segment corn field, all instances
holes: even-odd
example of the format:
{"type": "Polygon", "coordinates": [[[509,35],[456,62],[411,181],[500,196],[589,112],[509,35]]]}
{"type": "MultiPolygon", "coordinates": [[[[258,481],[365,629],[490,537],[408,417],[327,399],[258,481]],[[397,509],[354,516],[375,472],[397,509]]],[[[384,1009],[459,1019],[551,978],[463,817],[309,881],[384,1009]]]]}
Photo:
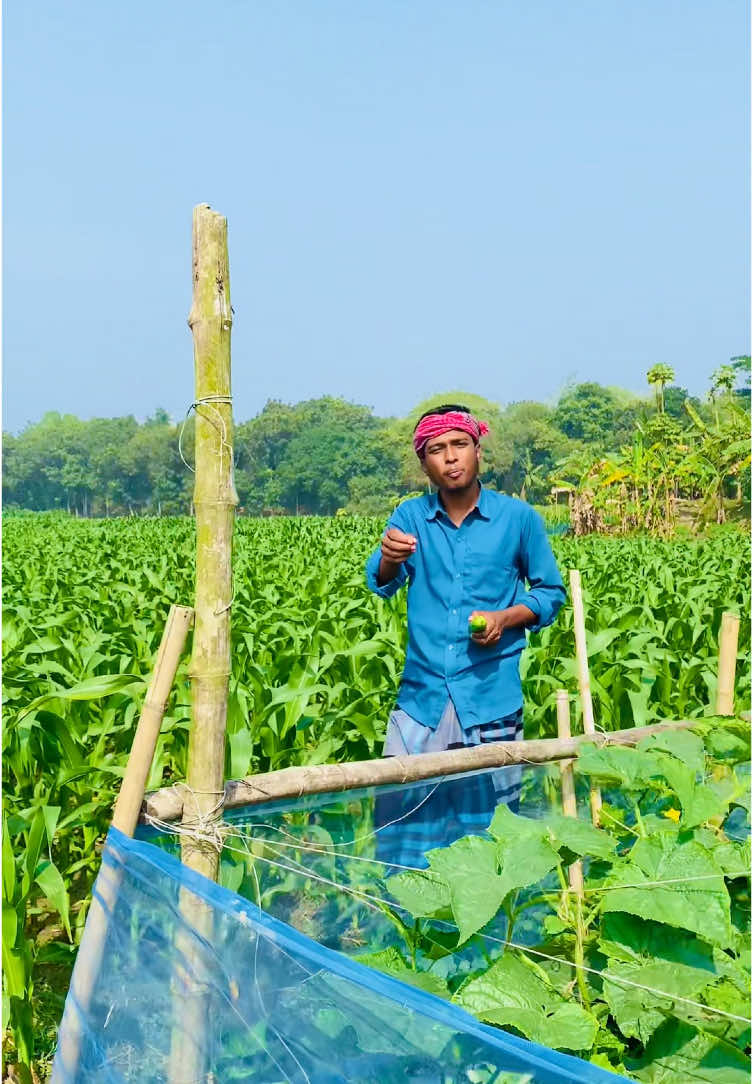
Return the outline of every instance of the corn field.
{"type": "MultiPolygon", "coordinates": [[[[52,1045],[112,803],[126,762],[138,711],[171,603],[193,603],[193,520],[187,519],[72,520],[52,515],[8,517],[5,521],[3,635],[4,648],[3,815],[3,1046],[11,1060],[43,1069],[52,1045]]],[[[362,565],[381,534],[382,522],[368,518],[238,520],[234,554],[233,661],[229,706],[226,778],[293,765],[378,756],[401,671],[405,632],[405,597],[385,602],[367,592],[362,565]]],[[[700,538],[593,537],[552,541],[562,572],[577,566],[583,580],[596,725],[608,731],[658,720],[707,715],[715,693],[718,631],[723,611],[732,609],[742,617],[737,672],[738,709],[747,707],[750,685],[749,620],[750,605],[749,538],[737,529],[720,527],[700,538]]],[[[555,690],[577,688],[571,610],[566,606],[554,625],[533,637],[522,661],[526,738],[556,735],[555,690]]],[[[190,714],[189,644],[165,718],[149,783],[150,789],[184,777],[190,714]]]]}

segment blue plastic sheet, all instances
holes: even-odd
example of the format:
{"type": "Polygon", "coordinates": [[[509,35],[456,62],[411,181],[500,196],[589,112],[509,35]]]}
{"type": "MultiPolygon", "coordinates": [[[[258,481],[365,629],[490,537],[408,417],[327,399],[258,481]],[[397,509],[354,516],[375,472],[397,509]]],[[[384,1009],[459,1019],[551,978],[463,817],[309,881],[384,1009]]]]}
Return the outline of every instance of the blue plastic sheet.
{"type": "Polygon", "coordinates": [[[106,1084],[124,1081],[190,1083],[169,1072],[176,1050],[199,1069],[192,1082],[315,1082],[448,1084],[461,1081],[477,1084],[538,1084],[606,1082],[614,1076],[569,1056],[548,1050],[481,1024],[451,1004],[362,965],[318,943],[262,911],[242,897],[195,874],[162,848],[110,831],[88,925],[97,913],[105,918],[101,943],[83,943],[65,1010],[53,1074],[54,1084],[106,1084]],[[194,925],[185,917],[193,909],[194,925]]]}

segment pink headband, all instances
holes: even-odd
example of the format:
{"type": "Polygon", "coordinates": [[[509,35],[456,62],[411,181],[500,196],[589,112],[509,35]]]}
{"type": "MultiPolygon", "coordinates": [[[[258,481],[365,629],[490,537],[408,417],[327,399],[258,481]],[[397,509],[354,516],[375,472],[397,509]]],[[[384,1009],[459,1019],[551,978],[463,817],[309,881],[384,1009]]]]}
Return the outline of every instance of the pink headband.
{"type": "Polygon", "coordinates": [[[457,429],[468,433],[477,445],[480,438],[490,432],[487,423],[475,419],[471,414],[464,412],[451,412],[429,415],[420,421],[413,435],[413,446],[419,458],[424,458],[424,449],[427,442],[448,431],[457,429]]]}

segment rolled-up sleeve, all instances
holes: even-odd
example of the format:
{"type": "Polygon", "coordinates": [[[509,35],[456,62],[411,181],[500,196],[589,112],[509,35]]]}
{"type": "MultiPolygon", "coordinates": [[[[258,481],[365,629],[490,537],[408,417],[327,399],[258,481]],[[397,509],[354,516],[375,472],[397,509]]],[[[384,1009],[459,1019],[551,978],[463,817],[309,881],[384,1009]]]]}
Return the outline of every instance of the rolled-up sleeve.
{"type": "MultiPolygon", "coordinates": [[[[397,575],[391,580],[382,585],[378,584],[378,574],[381,558],[381,544],[370,556],[366,564],[366,582],[371,591],[383,598],[390,598],[408,581],[409,575],[405,563],[400,565],[397,575]]],[[[409,524],[405,522],[398,506],[387,521],[386,528],[395,527],[402,531],[409,532],[411,528],[409,524]]]]}
{"type": "Polygon", "coordinates": [[[521,528],[521,569],[529,585],[528,590],[515,600],[529,607],[536,616],[536,623],[528,627],[531,632],[536,632],[552,623],[566,600],[566,591],[540,515],[531,508],[521,528]]]}

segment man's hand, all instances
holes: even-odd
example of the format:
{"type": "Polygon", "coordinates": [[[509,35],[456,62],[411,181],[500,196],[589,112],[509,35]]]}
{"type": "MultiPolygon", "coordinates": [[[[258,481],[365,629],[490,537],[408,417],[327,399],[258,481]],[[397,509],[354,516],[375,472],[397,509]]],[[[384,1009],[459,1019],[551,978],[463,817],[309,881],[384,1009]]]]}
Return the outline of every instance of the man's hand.
{"type": "Polygon", "coordinates": [[[400,565],[416,551],[416,538],[412,535],[403,532],[391,526],[385,533],[382,539],[381,548],[382,554],[377,579],[380,586],[390,581],[397,575],[400,565]]]}
{"type": "Polygon", "coordinates": [[[383,559],[393,564],[401,564],[416,550],[416,538],[393,527],[387,530],[383,536],[381,546],[383,559]]]}
{"type": "Polygon", "coordinates": [[[489,646],[498,642],[505,628],[511,628],[535,624],[537,617],[526,605],[519,604],[512,607],[498,611],[484,611],[474,610],[468,617],[483,617],[486,622],[486,626],[482,631],[472,633],[472,640],[480,646],[489,646]]]}
{"type": "Polygon", "coordinates": [[[484,611],[474,610],[469,617],[476,618],[483,618],[486,623],[484,629],[472,633],[472,640],[481,646],[487,646],[498,642],[505,627],[505,611],[484,611]]]}

